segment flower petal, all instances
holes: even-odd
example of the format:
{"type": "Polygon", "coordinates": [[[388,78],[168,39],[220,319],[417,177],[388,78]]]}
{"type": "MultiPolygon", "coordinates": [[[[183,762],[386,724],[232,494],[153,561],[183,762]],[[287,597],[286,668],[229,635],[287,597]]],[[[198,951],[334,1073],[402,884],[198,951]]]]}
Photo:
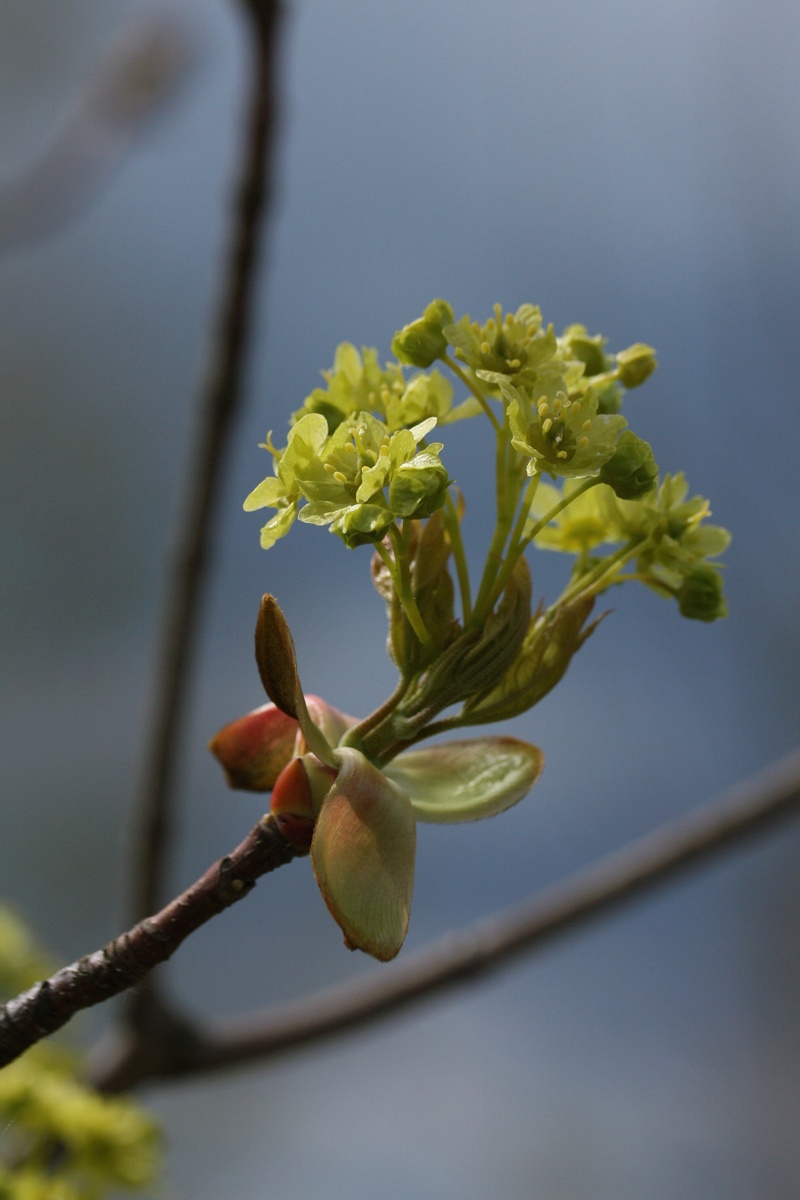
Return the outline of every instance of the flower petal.
{"type": "Polygon", "coordinates": [[[455,741],[402,753],[385,768],[385,774],[408,793],[415,817],[421,821],[440,823],[474,820],[502,812],[522,799],[534,784],[542,769],[543,755],[537,747],[511,737],[487,737],[461,741],[455,741]]]}
{"type": "Polygon", "coordinates": [[[322,803],[311,846],[311,857],[316,879],[330,912],[343,930],[348,947],[361,949],[383,962],[394,958],[403,944],[408,924],[413,884],[416,833],[414,817],[408,796],[355,749],[342,748],[335,752],[340,768],[337,779],[322,803]]]}

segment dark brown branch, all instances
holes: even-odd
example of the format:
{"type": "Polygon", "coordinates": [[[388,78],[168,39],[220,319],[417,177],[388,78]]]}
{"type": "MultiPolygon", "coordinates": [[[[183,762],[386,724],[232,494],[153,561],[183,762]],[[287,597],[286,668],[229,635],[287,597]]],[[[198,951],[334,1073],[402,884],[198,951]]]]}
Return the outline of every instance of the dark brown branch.
{"type": "Polygon", "coordinates": [[[98,951],[84,957],[25,992],[0,1009],[0,1066],[6,1065],[39,1040],[58,1030],[77,1012],[107,1000],[141,982],[154,967],[170,958],[187,936],[247,894],[261,876],[289,862],[299,854],[282,836],[273,817],[264,817],[232,853],[213,864],[200,879],[153,917],[146,919],[98,951]]]}
{"type": "Polygon", "coordinates": [[[135,1040],[119,1044],[116,1059],[109,1058],[95,1080],[107,1091],[127,1090],[146,1079],[194,1075],[271,1057],[387,1016],[446,989],[492,973],[516,955],[542,947],[555,938],[599,918],[624,901],[649,893],[654,887],[692,866],[697,866],[797,811],[800,806],[800,749],[715,801],[636,841],[518,907],[483,920],[443,938],[385,970],[274,1009],[218,1033],[207,1031],[188,1045],[182,1060],[173,1053],[169,1062],[145,1061],[135,1040]]]}
{"type": "Polygon", "coordinates": [[[140,790],[140,825],[132,919],[152,911],[159,903],[171,837],[171,805],[178,757],[186,716],[191,666],[197,639],[216,507],[226,453],[241,400],[245,354],[251,327],[264,217],[272,183],[268,175],[275,124],[277,37],[281,5],[275,0],[240,0],[240,6],[247,16],[254,61],[252,85],[228,261],[218,312],[215,346],[203,390],[201,422],[191,463],[180,536],[175,552],[163,626],[152,720],[140,790]]]}

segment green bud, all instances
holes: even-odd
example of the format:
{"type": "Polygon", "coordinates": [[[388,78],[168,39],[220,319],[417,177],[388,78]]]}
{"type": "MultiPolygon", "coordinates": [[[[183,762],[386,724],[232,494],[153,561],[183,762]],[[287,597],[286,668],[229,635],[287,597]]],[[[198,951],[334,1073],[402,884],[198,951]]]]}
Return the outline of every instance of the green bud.
{"type": "Polygon", "coordinates": [[[410,461],[399,466],[391,478],[388,497],[390,508],[396,517],[427,518],[443,506],[450,481],[445,467],[435,455],[421,452],[410,461]]]}
{"type": "Polygon", "coordinates": [[[399,361],[416,367],[427,368],[444,355],[447,345],[447,341],[442,331],[444,326],[453,324],[454,315],[450,306],[444,300],[435,300],[426,307],[422,317],[407,325],[394,336],[392,343],[392,352],[399,361]]]}
{"type": "Polygon", "coordinates": [[[683,616],[707,622],[727,616],[728,610],[723,594],[723,582],[719,571],[707,564],[701,563],[692,569],[685,577],[677,593],[680,611],[683,616]]]}
{"type": "Polygon", "coordinates": [[[348,507],[330,524],[331,532],[340,535],[348,548],[352,549],[364,544],[372,544],[382,541],[389,527],[393,522],[392,513],[382,505],[367,503],[348,507]]]}
{"type": "Polygon", "coordinates": [[[653,373],[657,365],[654,348],[642,343],[637,343],[616,355],[618,378],[625,388],[633,388],[639,386],[653,373]]]}
{"type": "Polygon", "coordinates": [[[609,369],[609,361],[602,350],[606,340],[602,335],[589,336],[584,325],[577,324],[568,327],[564,332],[562,341],[569,357],[576,359],[584,364],[586,378],[601,374],[609,369]]]}
{"type": "Polygon", "coordinates": [[[631,430],[626,430],[620,435],[615,453],[602,467],[598,477],[614,491],[618,498],[626,500],[637,500],[652,491],[658,479],[658,469],[649,443],[639,438],[631,430]]]}

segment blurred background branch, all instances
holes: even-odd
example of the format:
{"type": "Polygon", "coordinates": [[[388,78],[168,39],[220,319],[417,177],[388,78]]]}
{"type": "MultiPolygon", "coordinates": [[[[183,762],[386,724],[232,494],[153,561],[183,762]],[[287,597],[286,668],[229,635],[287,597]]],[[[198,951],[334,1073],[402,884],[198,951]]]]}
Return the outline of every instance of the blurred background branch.
{"type": "Polygon", "coordinates": [[[131,151],[156,119],[161,118],[197,60],[196,47],[187,25],[154,18],[126,32],[110,49],[49,146],[33,164],[0,186],[0,251],[55,235],[90,205],[129,156],[131,151]]]}

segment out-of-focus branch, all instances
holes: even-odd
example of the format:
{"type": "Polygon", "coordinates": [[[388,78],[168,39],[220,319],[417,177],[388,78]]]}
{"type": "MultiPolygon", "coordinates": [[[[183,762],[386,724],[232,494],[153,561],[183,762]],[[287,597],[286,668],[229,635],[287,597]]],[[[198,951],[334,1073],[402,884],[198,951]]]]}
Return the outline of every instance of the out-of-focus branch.
{"type": "Polygon", "coordinates": [[[144,1058],[135,1039],[117,1043],[116,1053],[109,1053],[94,1075],[99,1086],[108,1091],[126,1090],[148,1079],[193,1075],[269,1058],[384,1018],[441,991],[493,973],[515,956],[540,948],[559,936],[601,918],[625,901],[647,894],[661,883],[740,844],[800,809],[800,753],[799,749],[715,801],[634,842],[517,907],[485,919],[432,943],[426,948],[366,977],[272,1009],[219,1031],[205,1030],[183,1052],[159,1063],[144,1058]]]}
{"type": "MultiPolygon", "coordinates": [[[[145,920],[98,951],[84,957],[26,991],[0,1009],[0,1066],[6,1065],[38,1041],[61,1028],[77,1012],[107,1000],[141,982],[155,966],[169,959],[183,941],[203,924],[249,893],[261,876],[291,861],[299,853],[283,838],[274,817],[264,817],[229,855],[216,862],[190,887],[157,914],[145,920]]],[[[183,1058],[192,1042],[189,1024],[171,1017],[170,1034],[176,1047],[180,1043],[183,1058]],[[182,1042],[174,1040],[178,1027],[184,1035],[182,1042]]],[[[141,1037],[139,1050],[147,1058],[146,1037],[141,1037]]]]}
{"type": "Polygon", "coordinates": [[[113,48],[41,158],[16,178],[0,186],[0,251],[54,234],[86,208],[115,172],[143,131],[164,109],[187,74],[195,56],[195,48],[187,31],[174,23],[156,19],[126,34],[113,48]]]}
{"type": "Polygon", "coordinates": [[[180,531],[175,549],[162,633],[153,712],[140,789],[139,839],[134,870],[133,920],[155,909],[161,896],[172,831],[171,813],[176,770],[186,717],[192,663],[199,627],[217,503],[225,458],[242,396],[244,367],[256,291],[264,217],[271,190],[271,164],[276,112],[277,41],[281,6],[278,0],[237,0],[248,21],[248,39],[253,58],[251,85],[227,263],[218,310],[213,351],[202,391],[200,425],[191,457],[180,531]]]}

